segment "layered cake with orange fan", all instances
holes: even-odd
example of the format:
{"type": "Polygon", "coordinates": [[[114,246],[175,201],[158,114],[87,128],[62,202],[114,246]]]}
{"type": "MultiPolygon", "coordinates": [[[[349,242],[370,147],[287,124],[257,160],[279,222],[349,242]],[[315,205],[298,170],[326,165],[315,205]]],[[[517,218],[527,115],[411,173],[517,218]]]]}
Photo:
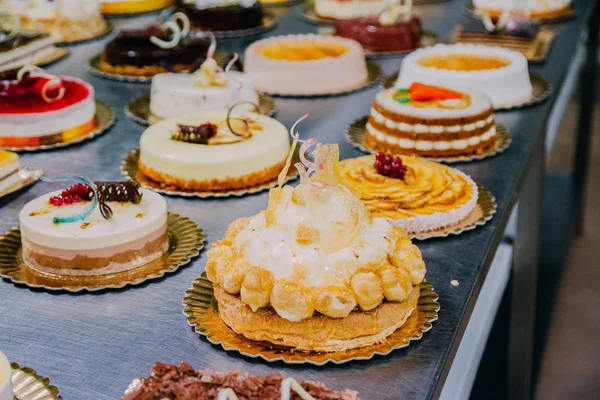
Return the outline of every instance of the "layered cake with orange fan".
{"type": "Polygon", "coordinates": [[[376,151],[431,157],[442,157],[480,154],[495,144],[497,138],[493,105],[487,96],[475,90],[465,89],[457,90],[444,87],[414,83],[406,88],[393,88],[382,91],[376,97],[367,122],[364,145],[376,151]]]}
{"type": "Polygon", "coordinates": [[[467,219],[476,208],[479,195],[478,187],[468,175],[445,165],[415,157],[405,156],[400,157],[380,153],[375,156],[367,156],[341,161],[340,172],[342,180],[362,201],[374,216],[385,218],[412,234],[427,232],[459,224],[467,219]]]}
{"type": "MultiPolygon", "coordinates": [[[[333,352],[368,346],[382,341],[403,325],[415,309],[426,270],[420,252],[403,230],[392,225],[387,219],[374,217],[356,196],[338,181],[338,145],[321,145],[316,148],[314,164],[301,155],[306,165],[297,164],[302,182],[295,187],[283,186],[271,190],[267,209],[252,217],[238,219],[231,224],[223,239],[217,241],[209,251],[206,272],[213,284],[215,297],[219,305],[219,315],[229,328],[251,340],[269,342],[299,351],[333,352]],[[310,173],[315,170],[315,175],[311,178],[310,173]]],[[[314,145],[315,140],[304,143],[314,145]]]]}

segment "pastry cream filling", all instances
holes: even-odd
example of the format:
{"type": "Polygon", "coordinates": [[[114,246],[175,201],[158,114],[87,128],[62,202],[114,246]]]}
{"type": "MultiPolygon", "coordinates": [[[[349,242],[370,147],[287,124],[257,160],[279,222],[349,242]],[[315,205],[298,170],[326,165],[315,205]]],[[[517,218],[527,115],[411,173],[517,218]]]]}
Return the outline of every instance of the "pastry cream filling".
{"type": "Polygon", "coordinates": [[[441,140],[437,141],[421,140],[413,140],[389,135],[378,130],[369,124],[366,125],[367,131],[379,141],[388,143],[391,145],[399,146],[405,149],[415,149],[423,151],[434,150],[445,150],[452,149],[461,150],[470,146],[474,146],[482,142],[486,142],[492,137],[496,135],[496,128],[493,126],[483,134],[479,136],[474,136],[467,139],[461,139],[449,141],[441,140]]]}
{"type": "Polygon", "coordinates": [[[383,124],[390,129],[398,129],[405,132],[426,133],[444,133],[442,132],[454,133],[462,131],[471,131],[477,128],[481,128],[488,124],[492,123],[494,120],[493,114],[486,118],[473,123],[462,125],[449,125],[451,126],[434,125],[430,126],[422,124],[416,124],[414,125],[403,122],[397,122],[390,120],[373,108],[372,108],[370,114],[376,122],[383,124]]]}
{"type": "Polygon", "coordinates": [[[340,57],[348,52],[348,48],[342,44],[330,42],[293,41],[295,42],[285,42],[277,43],[265,46],[259,50],[259,54],[271,59],[293,61],[306,61],[340,57]]]}

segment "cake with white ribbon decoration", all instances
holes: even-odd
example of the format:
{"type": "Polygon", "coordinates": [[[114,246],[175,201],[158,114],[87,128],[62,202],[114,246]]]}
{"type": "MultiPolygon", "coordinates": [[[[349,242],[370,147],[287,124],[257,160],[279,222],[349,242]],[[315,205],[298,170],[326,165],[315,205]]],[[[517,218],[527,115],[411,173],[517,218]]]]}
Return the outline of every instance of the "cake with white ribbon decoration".
{"type": "Polygon", "coordinates": [[[168,250],[167,223],[167,206],[165,200],[157,193],[142,189],[128,182],[88,182],[88,184],[80,183],[63,190],[52,192],[37,198],[26,204],[19,214],[23,260],[30,267],[50,274],[86,276],[116,273],[134,269],[164,256],[168,250]],[[90,185],[95,185],[93,193],[90,185]]]}
{"type": "Polygon", "coordinates": [[[571,0],[473,0],[473,4],[477,10],[489,13],[492,17],[497,17],[506,12],[515,11],[528,15],[533,18],[546,19],[556,18],[563,15],[568,11],[571,4],[571,0]]]}
{"type": "Polygon", "coordinates": [[[508,107],[520,104],[530,99],[533,91],[529,75],[527,60],[521,53],[503,48],[490,46],[469,44],[457,44],[451,45],[439,44],[434,46],[416,50],[403,59],[400,70],[399,76],[394,86],[398,88],[408,87],[415,82],[426,82],[430,84],[437,84],[450,87],[457,86],[479,90],[487,95],[491,100],[495,108],[508,107]]]}
{"type": "Polygon", "coordinates": [[[284,165],[289,148],[289,140],[286,128],[279,122],[267,116],[252,116],[253,122],[244,122],[248,115],[241,115],[232,119],[228,125],[228,110],[214,110],[196,113],[192,116],[176,117],[163,120],[149,127],[142,135],[140,142],[140,152],[139,167],[143,174],[162,185],[182,191],[221,191],[248,188],[275,180],[284,165]]]}
{"type": "Polygon", "coordinates": [[[398,89],[392,88],[384,90],[376,96],[368,118],[364,142],[371,150],[397,154],[416,155],[426,157],[446,157],[479,154],[494,145],[497,138],[493,106],[488,97],[477,90],[440,87],[418,83],[413,83],[410,87],[398,89]]]}
{"type": "Polygon", "coordinates": [[[365,58],[361,45],[356,41],[333,36],[328,36],[309,34],[298,34],[272,37],[254,42],[246,49],[244,71],[252,80],[257,90],[273,94],[288,95],[308,95],[331,94],[339,93],[359,88],[366,83],[368,77],[365,58]]]}
{"type": "Polygon", "coordinates": [[[442,164],[414,157],[404,156],[398,157],[380,153],[376,156],[367,156],[345,160],[340,163],[340,174],[344,184],[356,193],[371,212],[378,217],[385,218],[410,233],[417,234],[447,227],[461,222],[473,212],[477,204],[478,196],[478,188],[471,178],[462,172],[442,164]]]}
{"type": "Polygon", "coordinates": [[[223,239],[215,242],[208,254],[206,273],[213,284],[221,318],[234,331],[251,340],[265,341],[303,351],[339,351],[371,345],[383,340],[404,324],[414,310],[419,296],[419,284],[424,278],[426,270],[419,249],[412,244],[406,233],[383,218],[374,218],[358,198],[339,182],[337,173],[338,145],[320,145],[315,152],[315,162],[309,162],[304,155],[306,147],[316,143],[316,139],[310,139],[299,149],[305,166],[296,164],[301,176],[301,183],[295,187],[283,186],[271,190],[267,209],[254,216],[236,220],[230,226],[223,239]],[[310,174],[316,170],[316,174],[311,179],[310,174]]]}

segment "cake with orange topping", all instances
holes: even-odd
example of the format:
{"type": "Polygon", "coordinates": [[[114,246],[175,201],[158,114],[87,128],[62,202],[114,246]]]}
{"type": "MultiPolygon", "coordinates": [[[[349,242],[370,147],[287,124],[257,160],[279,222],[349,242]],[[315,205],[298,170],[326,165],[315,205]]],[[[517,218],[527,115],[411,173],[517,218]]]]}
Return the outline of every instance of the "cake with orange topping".
{"type": "Polygon", "coordinates": [[[532,87],[529,76],[527,59],[521,53],[503,48],[490,46],[467,44],[459,44],[449,45],[440,44],[416,50],[403,59],[398,79],[395,84],[395,88],[404,88],[415,82],[425,82],[433,84],[452,86],[458,86],[480,90],[490,98],[495,108],[513,106],[528,100],[532,95],[532,87]]]}
{"type": "Polygon", "coordinates": [[[440,157],[479,154],[495,144],[496,140],[496,132],[493,106],[487,96],[475,90],[465,89],[459,90],[413,82],[408,88],[391,88],[380,92],[375,99],[368,118],[364,143],[369,148],[376,151],[430,157],[440,157]]]}
{"type": "Polygon", "coordinates": [[[174,0],[99,0],[102,13],[109,15],[128,14],[135,14],[156,11],[167,7],[173,5],[174,0]]]}
{"type": "Polygon", "coordinates": [[[72,141],[84,136],[97,128],[96,114],[96,106],[93,87],[85,81],[70,77],[59,77],[49,74],[40,68],[28,66],[21,69],[16,80],[0,81],[0,148],[23,148],[57,144],[72,141]]]}
{"type": "MultiPolygon", "coordinates": [[[[305,166],[297,164],[302,182],[295,187],[283,186],[270,190],[268,209],[254,216],[236,220],[230,226],[222,240],[216,241],[208,254],[206,269],[208,277],[213,283],[220,316],[233,331],[251,340],[265,341],[299,351],[334,352],[371,345],[382,341],[405,323],[415,309],[419,295],[419,284],[424,278],[426,270],[420,252],[403,230],[392,225],[387,219],[375,217],[338,179],[338,145],[317,145],[314,163],[305,159],[305,166]]],[[[299,152],[304,153],[305,145],[316,144],[316,138],[305,142],[299,152]]]]}
{"type": "Polygon", "coordinates": [[[355,89],[365,84],[368,77],[365,59],[361,45],[356,41],[337,37],[308,34],[278,36],[257,41],[248,47],[245,53],[245,61],[244,70],[252,80],[258,90],[274,94],[289,95],[308,95],[333,94],[355,89]]]}
{"type": "Polygon", "coordinates": [[[376,156],[367,156],[345,160],[340,163],[340,174],[344,184],[357,194],[374,216],[388,219],[394,224],[413,234],[427,232],[457,224],[469,216],[476,208],[478,197],[478,187],[468,175],[442,164],[410,156],[395,157],[388,154],[380,153],[376,156]]]}
{"type": "Polygon", "coordinates": [[[528,14],[531,18],[540,19],[553,19],[567,14],[570,8],[571,0],[486,0],[473,0],[473,4],[478,11],[482,11],[487,13],[493,17],[498,17],[507,11],[516,10],[528,14]]]}

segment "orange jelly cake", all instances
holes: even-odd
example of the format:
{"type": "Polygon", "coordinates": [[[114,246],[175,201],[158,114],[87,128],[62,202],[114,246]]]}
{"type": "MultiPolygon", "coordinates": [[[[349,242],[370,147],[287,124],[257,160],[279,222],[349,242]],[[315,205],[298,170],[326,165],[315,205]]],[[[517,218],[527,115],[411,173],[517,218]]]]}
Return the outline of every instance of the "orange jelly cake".
{"type": "Polygon", "coordinates": [[[533,90],[530,80],[527,59],[521,53],[503,48],[491,46],[468,44],[459,44],[449,45],[439,44],[434,46],[419,49],[405,57],[402,62],[398,79],[395,84],[395,88],[404,88],[415,82],[424,82],[448,86],[458,86],[480,90],[490,98],[495,108],[508,107],[524,102],[531,98],[533,90]]]}
{"type": "Polygon", "coordinates": [[[368,75],[364,55],[361,45],[354,40],[310,34],[306,35],[300,34],[274,37],[257,41],[248,47],[245,53],[245,61],[244,70],[252,79],[257,90],[275,94],[288,95],[304,95],[333,94],[355,89],[366,83],[368,75]]]}
{"type": "Polygon", "coordinates": [[[496,130],[493,106],[487,96],[475,90],[465,89],[453,89],[413,82],[408,88],[393,88],[382,91],[375,98],[366,127],[364,145],[376,151],[430,157],[439,157],[478,154],[496,143],[496,130]]]}

